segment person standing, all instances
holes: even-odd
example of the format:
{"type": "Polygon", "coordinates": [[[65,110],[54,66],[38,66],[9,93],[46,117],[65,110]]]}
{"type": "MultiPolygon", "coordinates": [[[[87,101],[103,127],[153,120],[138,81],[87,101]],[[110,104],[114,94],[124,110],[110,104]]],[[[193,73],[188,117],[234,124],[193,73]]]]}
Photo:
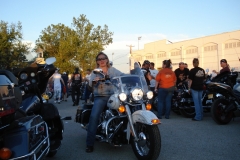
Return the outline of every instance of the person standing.
{"type": "Polygon", "coordinates": [[[58,103],[60,104],[61,98],[61,92],[62,90],[61,81],[64,87],[65,85],[65,84],[62,78],[61,79],[61,74],[59,74],[59,69],[56,69],[54,74],[49,78],[49,82],[50,84],[53,80],[54,92],[54,97],[55,101],[53,102],[58,103]]]}
{"type": "Polygon", "coordinates": [[[71,82],[71,89],[72,89],[71,93],[73,104],[73,106],[75,106],[79,105],[80,94],[80,90],[82,79],[82,77],[80,73],[79,72],[79,68],[75,68],[75,71],[72,76],[70,80],[71,82]]]}
{"type": "Polygon", "coordinates": [[[171,66],[171,61],[170,59],[168,60],[164,60],[162,64],[162,68],[158,73],[156,77],[156,83],[155,90],[157,90],[158,94],[158,107],[157,105],[158,113],[158,118],[161,119],[163,115],[163,109],[165,105],[166,107],[165,114],[165,118],[168,119],[169,119],[171,108],[171,100],[173,93],[175,89],[176,80],[176,76],[174,72],[172,71],[171,66]]]}
{"type": "Polygon", "coordinates": [[[89,97],[91,93],[91,92],[88,86],[90,78],[91,72],[91,70],[89,69],[87,69],[85,79],[84,77],[85,84],[84,93],[84,97],[85,103],[88,103],[89,101],[89,97]]]}
{"type": "Polygon", "coordinates": [[[156,84],[156,80],[155,79],[158,73],[158,69],[157,71],[154,67],[155,65],[152,61],[150,64],[150,69],[149,70],[151,74],[152,79],[150,81],[150,90],[154,92],[155,84],[156,84]]]}
{"type": "Polygon", "coordinates": [[[199,60],[196,58],[194,58],[193,61],[193,67],[195,67],[191,69],[189,73],[189,91],[191,94],[194,102],[196,115],[195,116],[195,117],[191,119],[194,121],[199,121],[203,119],[203,115],[202,100],[201,102],[203,92],[203,88],[205,76],[205,72],[204,69],[200,68],[199,65],[199,60]]]}
{"type": "Polygon", "coordinates": [[[142,65],[142,69],[147,71],[146,72],[145,75],[144,73],[145,79],[150,90],[150,80],[152,79],[151,74],[149,69],[150,65],[150,61],[146,60],[145,60],[142,65]]]}
{"type": "Polygon", "coordinates": [[[178,68],[174,71],[177,78],[176,87],[178,88],[182,88],[183,82],[187,80],[189,72],[189,69],[187,68],[185,68],[185,64],[182,62],[179,63],[179,68],[178,68]]]}
{"type": "MultiPolygon", "coordinates": [[[[68,87],[65,86],[65,92],[63,89],[63,95],[62,98],[63,96],[63,101],[67,101],[67,99],[68,87]]],[[[68,76],[66,72],[63,72],[62,78],[65,84],[68,84],[68,76]]]]}

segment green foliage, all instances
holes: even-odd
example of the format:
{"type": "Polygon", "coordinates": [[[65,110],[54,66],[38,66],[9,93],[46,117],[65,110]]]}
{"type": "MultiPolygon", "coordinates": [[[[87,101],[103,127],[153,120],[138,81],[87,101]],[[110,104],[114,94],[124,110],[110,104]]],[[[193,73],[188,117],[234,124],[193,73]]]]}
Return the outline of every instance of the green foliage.
{"type": "Polygon", "coordinates": [[[10,24],[10,26],[7,22],[1,21],[0,24],[0,68],[12,68],[15,66],[22,66],[26,63],[24,62],[27,61],[26,56],[29,52],[30,48],[30,44],[23,44],[22,41],[22,32],[21,34],[22,26],[20,22],[19,22],[16,24],[10,24]]]}
{"type": "Polygon", "coordinates": [[[65,71],[73,72],[75,67],[80,67],[84,71],[89,68],[91,69],[96,67],[95,60],[96,54],[104,49],[104,46],[109,45],[112,41],[112,37],[113,33],[108,30],[108,26],[104,24],[104,27],[99,26],[95,27],[86,17],[85,15],[81,15],[77,18],[73,17],[72,28],[59,23],[60,24],[54,25],[52,24],[43,30],[36,43],[35,51],[37,51],[39,48],[43,50],[45,58],[53,56],[58,60],[53,64],[62,70],[62,72],[65,71]]]}

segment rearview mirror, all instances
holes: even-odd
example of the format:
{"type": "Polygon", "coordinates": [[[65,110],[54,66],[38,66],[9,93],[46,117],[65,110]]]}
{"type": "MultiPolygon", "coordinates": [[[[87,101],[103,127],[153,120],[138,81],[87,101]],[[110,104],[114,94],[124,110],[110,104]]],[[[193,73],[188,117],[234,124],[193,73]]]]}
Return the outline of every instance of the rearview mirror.
{"type": "Polygon", "coordinates": [[[47,58],[45,61],[47,65],[53,64],[56,60],[56,58],[54,57],[49,57],[51,58],[47,58]]]}

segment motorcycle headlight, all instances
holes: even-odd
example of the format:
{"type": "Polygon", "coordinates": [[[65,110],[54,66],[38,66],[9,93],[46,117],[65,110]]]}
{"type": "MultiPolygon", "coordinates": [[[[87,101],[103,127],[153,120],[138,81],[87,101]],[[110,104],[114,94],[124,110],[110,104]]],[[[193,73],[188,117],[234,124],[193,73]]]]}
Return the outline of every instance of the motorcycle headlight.
{"type": "Polygon", "coordinates": [[[142,99],[143,97],[143,93],[142,89],[138,88],[134,88],[133,90],[132,88],[131,95],[134,101],[138,101],[142,99]]]}
{"type": "Polygon", "coordinates": [[[120,93],[119,96],[118,96],[121,101],[125,101],[127,99],[127,95],[124,93],[120,93]]]}
{"type": "Polygon", "coordinates": [[[148,99],[152,99],[154,94],[153,93],[152,91],[148,91],[147,94],[146,94],[148,99]]]}

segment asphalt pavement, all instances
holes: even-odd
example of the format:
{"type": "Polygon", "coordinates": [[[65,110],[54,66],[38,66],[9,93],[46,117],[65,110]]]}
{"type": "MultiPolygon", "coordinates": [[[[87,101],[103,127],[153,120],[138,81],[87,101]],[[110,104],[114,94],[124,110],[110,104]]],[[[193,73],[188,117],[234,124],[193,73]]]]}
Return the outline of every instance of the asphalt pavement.
{"type": "MultiPolygon", "coordinates": [[[[240,112],[236,112],[237,117],[227,125],[217,125],[212,119],[210,113],[205,113],[203,121],[193,121],[189,118],[185,118],[172,112],[169,119],[161,119],[161,125],[159,125],[162,140],[161,145],[161,151],[158,160],[236,160],[240,159],[240,112]]],[[[94,152],[90,153],[86,153],[85,150],[86,131],[80,127],[79,123],[74,122],[77,106],[72,106],[71,97],[68,97],[68,101],[56,105],[60,112],[61,116],[72,116],[72,120],[64,121],[65,130],[63,136],[62,146],[54,157],[45,159],[50,160],[91,160],[95,159],[100,160],[135,160],[137,159],[134,154],[130,145],[125,145],[121,147],[114,147],[106,143],[96,142],[94,147],[94,152]]],[[[52,98],[49,102],[53,102],[52,98]]],[[[81,104],[84,101],[80,101],[81,104]]]]}

